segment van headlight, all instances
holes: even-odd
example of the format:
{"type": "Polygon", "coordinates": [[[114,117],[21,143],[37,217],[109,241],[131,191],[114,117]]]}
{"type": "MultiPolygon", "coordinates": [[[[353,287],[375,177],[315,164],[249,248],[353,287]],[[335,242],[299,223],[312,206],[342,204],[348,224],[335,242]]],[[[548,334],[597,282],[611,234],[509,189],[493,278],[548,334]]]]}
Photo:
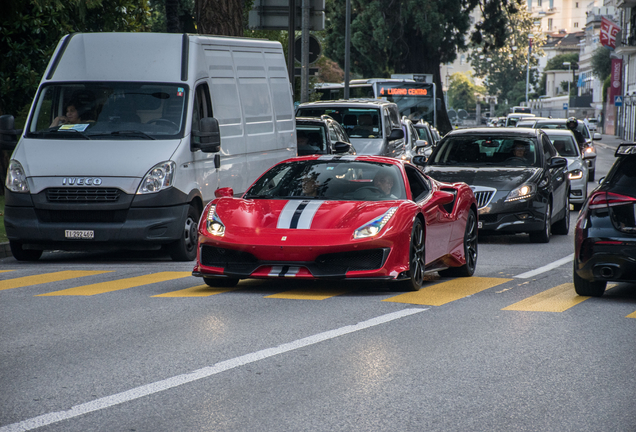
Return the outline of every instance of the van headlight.
{"type": "Polygon", "coordinates": [[[155,193],[173,186],[173,182],[176,165],[174,161],[167,161],[158,164],[148,171],[148,172],[142,180],[137,192],[137,194],[142,194],[155,193]]]}
{"type": "Polygon", "coordinates": [[[207,230],[211,235],[218,236],[224,236],[225,231],[225,227],[224,225],[218,216],[215,211],[216,206],[212,204],[209,208],[206,219],[206,226],[207,230]]]}
{"type": "Polygon", "coordinates": [[[21,164],[16,160],[11,160],[8,167],[7,172],[5,184],[7,189],[13,192],[22,193],[29,193],[30,191],[25,173],[23,168],[21,164]]]}
{"type": "Polygon", "coordinates": [[[511,191],[506,198],[504,202],[510,202],[528,199],[534,195],[536,191],[536,186],[533,184],[524,184],[511,191]]]}
{"type": "Polygon", "coordinates": [[[372,237],[378,234],[390,219],[397,211],[398,207],[392,207],[382,215],[373,219],[364,225],[360,227],[354,231],[354,239],[358,239],[372,237]]]}
{"type": "Polygon", "coordinates": [[[577,180],[582,178],[583,176],[583,171],[579,169],[575,169],[575,170],[570,171],[568,175],[570,180],[577,180]]]}

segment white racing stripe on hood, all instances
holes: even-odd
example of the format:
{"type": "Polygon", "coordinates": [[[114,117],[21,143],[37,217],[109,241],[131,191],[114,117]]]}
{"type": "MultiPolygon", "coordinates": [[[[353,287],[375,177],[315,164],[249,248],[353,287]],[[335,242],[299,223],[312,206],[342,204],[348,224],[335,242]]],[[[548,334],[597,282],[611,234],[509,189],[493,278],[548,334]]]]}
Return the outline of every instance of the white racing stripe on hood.
{"type": "Polygon", "coordinates": [[[277,223],[277,229],[310,229],[314,217],[320,207],[325,201],[305,200],[289,200],[281,212],[277,223]]]}

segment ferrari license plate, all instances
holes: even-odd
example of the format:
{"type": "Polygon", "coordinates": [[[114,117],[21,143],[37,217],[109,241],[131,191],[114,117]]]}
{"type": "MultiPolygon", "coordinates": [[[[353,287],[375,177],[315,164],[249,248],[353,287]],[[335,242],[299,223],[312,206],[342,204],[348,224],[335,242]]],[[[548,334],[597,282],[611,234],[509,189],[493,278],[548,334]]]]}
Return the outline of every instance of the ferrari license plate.
{"type": "Polygon", "coordinates": [[[478,229],[481,229],[482,227],[482,223],[480,220],[478,223],[478,229]]]}
{"type": "Polygon", "coordinates": [[[65,237],[69,239],[93,239],[94,237],[94,231],[92,230],[65,230],[65,237]]]}

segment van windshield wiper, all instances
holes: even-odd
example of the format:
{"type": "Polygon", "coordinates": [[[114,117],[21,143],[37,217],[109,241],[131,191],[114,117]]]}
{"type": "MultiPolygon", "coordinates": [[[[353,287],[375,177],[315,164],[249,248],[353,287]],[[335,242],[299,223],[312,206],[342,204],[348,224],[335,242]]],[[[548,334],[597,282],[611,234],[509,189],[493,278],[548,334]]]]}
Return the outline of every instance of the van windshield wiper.
{"type": "Polygon", "coordinates": [[[110,133],[110,135],[123,136],[141,136],[151,140],[157,139],[149,135],[144,132],[137,130],[122,130],[120,131],[114,131],[110,133]]]}

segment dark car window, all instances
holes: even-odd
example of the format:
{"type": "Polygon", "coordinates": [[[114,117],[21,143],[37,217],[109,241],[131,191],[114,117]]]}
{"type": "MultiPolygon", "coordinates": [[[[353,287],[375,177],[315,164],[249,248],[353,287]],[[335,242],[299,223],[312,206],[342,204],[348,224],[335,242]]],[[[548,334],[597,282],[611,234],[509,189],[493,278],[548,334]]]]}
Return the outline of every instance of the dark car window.
{"type": "Polygon", "coordinates": [[[550,138],[559,156],[566,157],[575,157],[579,155],[578,146],[572,137],[566,136],[556,136],[550,138]]]}
{"type": "Polygon", "coordinates": [[[326,127],[322,124],[297,124],[297,135],[298,153],[299,155],[320,154],[326,154],[326,144],[327,140],[326,133],[326,127]]]}
{"type": "Polygon", "coordinates": [[[553,157],[557,155],[557,151],[556,150],[552,145],[551,141],[550,140],[547,136],[543,136],[542,139],[544,156],[544,160],[545,160],[547,164],[552,158],[553,157]]]}
{"type": "Polygon", "coordinates": [[[439,143],[431,157],[429,165],[452,165],[477,166],[510,166],[517,167],[540,166],[540,159],[537,153],[537,144],[534,138],[525,136],[504,136],[498,135],[488,136],[484,135],[472,136],[456,135],[458,136],[447,137],[439,143]],[[519,153],[514,153],[517,148],[524,151],[519,153]]]}
{"type": "Polygon", "coordinates": [[[298,108],[297,117],[319,117],[325,114],[330,116],[340,123],[344,128],[349,136],[355,138],[381,138],[382,134],[380,113],[380,109],[374,108],[338,107],[309,107],[305,108],[298,108]]]}
{"type": "Polygon", "coordinates": [[[422,174],[416,169],[408,165],[405,165],[405,169],[409,183],[412,195],[413,201],[417,202],[423,199],[427,196],[430,191],[430,186],[428,182],[422,174]]]}

